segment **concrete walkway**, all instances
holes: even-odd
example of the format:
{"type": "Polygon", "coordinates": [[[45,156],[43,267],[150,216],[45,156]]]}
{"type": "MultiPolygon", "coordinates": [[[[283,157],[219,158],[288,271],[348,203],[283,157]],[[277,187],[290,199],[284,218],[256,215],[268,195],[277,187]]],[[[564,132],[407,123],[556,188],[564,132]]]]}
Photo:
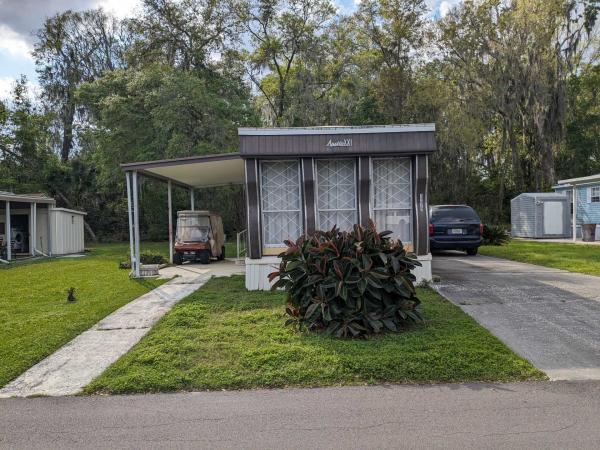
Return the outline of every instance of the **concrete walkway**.
{"type": "Polygon", "coordinates": [[[21,449],[162,449],[167,448],[188,449],[399,449],[597,449],[600,441],[600,382],[538,382],[507,384],[458,384],[423,386],[401,386],[395,385],[330,388],[181,393],[128,396],[100,396],[22,399],[0,399],[0,448],[21,449]]]}
{"type": "Polygon", "coordinates": [[[145,294],[117,310],[77,337],[54,353],[31,368],[0,390],[0,397],[23,397],[36,395],[57,396],[77,394],[88,384],[134,346],[150,329],[154,324],[178,302],[198,289],[213,276],[229,276],[243,268],[230,261],[214,262],[198,270],[186,265],[162,270],[163,276],[170,278],[177,275],[173,280],[145,294]]]}
{"type": "Polygon", "coordinates": [[[516,352],[528,360],[554,380],[600,380],[600,277],[573,273],[539,266],[483,256],[448,255],[435,255],[433,259],[433,273],[442,279],[433,285],[440,293],[468,313],[516,352]]]}

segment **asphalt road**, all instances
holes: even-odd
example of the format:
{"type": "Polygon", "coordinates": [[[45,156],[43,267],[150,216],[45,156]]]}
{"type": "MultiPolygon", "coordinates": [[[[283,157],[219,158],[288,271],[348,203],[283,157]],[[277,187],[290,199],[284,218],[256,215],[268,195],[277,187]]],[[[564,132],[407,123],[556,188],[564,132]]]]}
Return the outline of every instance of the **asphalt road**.
{"type": "Polygon", "coordinates": [[[96,448],[140,449],[167,448],[233,448],[256,449],[368,448],[513,449],[600,449],[600,381],[579,382],[542,382],[514,384],[477,384],[414,386],[385,386],[165,394],[130,396],[110,396],[0,399],[0,448],[36,449],[67,448],[81,449],[96,448]]]}
{"type": "Polygon", "coordinates": [[[555,380],[600,380],[600,277],[582,274],[484,256],[469,257],[462,254],[449,252],[445,255],[433,255],[433,273],[442,279],[433,285],[443,295],[473,317],[516,352],[528,360],[555,380]]]}

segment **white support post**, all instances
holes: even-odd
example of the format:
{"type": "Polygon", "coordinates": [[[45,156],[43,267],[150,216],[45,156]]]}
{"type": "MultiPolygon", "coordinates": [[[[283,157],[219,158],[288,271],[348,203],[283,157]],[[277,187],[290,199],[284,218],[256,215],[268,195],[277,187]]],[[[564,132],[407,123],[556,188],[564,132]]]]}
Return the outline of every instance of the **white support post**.
{"type": "Polygon", "coordinates": [[[134,228],[132,212],[131,177],[131,172],[126,172],[127,201],[128,213],[129,234],[130,242],[130,260],[132,272],[133,273],[135,265],[134,260],[134,228]]]}
{"type": "Polygon", "coordinates": [[[573,242],[576,242],[577,237],[576,236],[576,232],[577,226],[576,220],[577,213],[576,215],[577,209],[577,196],[576,189],[577,189],[576,185],[573,185],[572,190],[573,207],[572,216],[572,238],[573,242]]]}
{"type": "Polygon", "coordinates": [[[134,229],[134,238],[135,244],[134,249],[135,255],[134,254],[135,261],[134,277],[140,278],[140,248],[139,225],[139,216],[138,193],[138,175],[137,171],[133,171],[133,207],[134,229]]]}
{"type": "Polygon", "coordinates": [[[193,212],[195,207],[194,202],[194,189],[192,188],[190,188],[190,208],[193,212]]]}
{"type": "Polygon", "coordinates": [[[52,256],[52,243],[53,245],[52,236],[52,232],[54,228],[52,224],[52,216],[51,212],[55,205],[47,204],[47,253],[51,258],[52,256]]]}
{"type": "Polygon", "coordinates": [[[168,215],[169,237],[169,260],[172,265],[173,262],[173,234],[172,211],[172,184],[171,180],[168,180],[168,215]]]}
{"type": "Polygon", "coordinates": [[[30,204],[30,252],[31,256],[36,256],[36,241],[37,237],[36,235],[37,227],[36,218],[37,206],[35,202],[30,204]]]}
{"type": "Polygon", "coordinates": [[[7,260],[11,262],[12,256],[12,249],[11,244],[12,240],[11,231],[11,221],[10,202],[6,200],[6,211],[5,209],[6,216],[5,225],[6,231],[5,235],[7,243],[7,260]]]}

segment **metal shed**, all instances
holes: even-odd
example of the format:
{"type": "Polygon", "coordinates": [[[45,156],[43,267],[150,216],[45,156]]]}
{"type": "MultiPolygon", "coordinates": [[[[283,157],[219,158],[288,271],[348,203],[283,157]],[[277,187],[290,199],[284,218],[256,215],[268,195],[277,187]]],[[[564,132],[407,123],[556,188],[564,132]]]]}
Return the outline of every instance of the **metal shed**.
{"type": "Polygon", "coordinates": [[[87,213],[63,208],[50,208],[50,229],[52,232],[51,241],[52,253],[55,255],[60,255],[80,253],[84,252],[84,218],[87,213]]]}
{"type": "Polygon", "coordinates": [[[511,200],[511,232],[513,237],[534,238],[564,238],[570,236],[569,221],[570,214],[569,207],[569,199],[566,195],[557,193],[523,193],[511,200]]]}

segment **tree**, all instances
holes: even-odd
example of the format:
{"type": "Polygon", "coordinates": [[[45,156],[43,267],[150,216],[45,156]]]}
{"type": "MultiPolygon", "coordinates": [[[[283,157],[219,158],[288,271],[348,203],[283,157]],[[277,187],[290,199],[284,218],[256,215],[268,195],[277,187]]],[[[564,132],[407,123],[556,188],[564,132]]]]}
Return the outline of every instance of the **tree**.
{"type": "Polygon", "coordinates": [[[600,65],[587,64],[580,72],[569,79],[567,94],[568,98],[568,109],[566,123],[567,136],[565,145],[557,158],[557,173],[560,178],[568,178],[600,172],[600,65]]]}
{"type": "Polygon", "coordinates": [[[240,52],[240,57],[246,60],[247,75],[261,93],[267,107],[264,111],[268,122],[275,125],[283,125],[285,113],[290,103],[290,81],[296,68],[295,63],[301,59],[309,60],[311,56],[318,53],[321,41],[334,19],[335,10],[330,0],[243,0],[235,4],[236,14],[244,28],[252,49],[240,52]]]}
{"type": "Polygon", "coordinates": [[[361,51],[365,56],[362,63],[367,63],[372,74],[379,103],[382,110],[390,122],[397,123],[407,120],[406,104],[413,91],[413,70],[419,64],[425,41],[426,20],[425,16],[426,8],[424,0],[365,0],[360,2],[355,17],[361,51]]]}
{"type": "Polygon", "coordinates": [[[167,0],[143,0],[143,15],[130,21],[130,28],[135,36],[134,43],[129,53],[129,61],[132,65],[161,63],[185,70],[202,70],[210,66],[211,60],[222,53],[226,44],[236,37],[237,23],[227,1],[203,0],[182,0],[178,2],[167,0]]]}
{"type": "MultiPolygon", "coordinates": [[[[95,203],[99,198],[103,205],[102,216],[89,218],[97,220],[98,228],[107,230],[125,210],[124,177],[118,163],[217,153],[226,153],[237,149],[238,142],[237,127],[258,125],[258,118],[252,108],[249,89],[241,80],[214,72],[200,76],[196,73],[160,64],[149,66],[115,70],[92,82],[82,85],[78,92],[78,101],[90,111],[93,125],[82,129],[82,150],[78,160],[88,168],[97,181],[93,189],[95,203]]],[[[166,232],[163,196],[148,189],[141,197],[142,231],[148,237],[155,228],[166,232]],[[153,228],[153,222],[160,225],[153,228]]],[[[214,204],[221,212],[224,195],[214,194],[222,202],[214,204]]],[[[237,196],[242,195],[240,188],[229,197],[237,202],[237,196]]],[[[120,230],[125,234],[125,227],[117,224],[120,230]]],[[[79,173],[84,173],[85,168],[78,168],[79,173]]],[[[155,239],[162,236],[151,234],[155,239]]],[[[239,219],[234,224],[239,228],[239,219]]]]}
{"type": "MultiPolygon", "coordinates": [[[[540,177],[535,177],[535,189],[549,188],[555,180],[554,169],[554,155],[565,138],[565,88],[568,77],[577,69],[585,49],[585,36],[593,30],[598,10],[596,1],[538,0],[522,1],[481,0],[467,2],[455,9],[441,22],[439,46],[445,60],[455,68],[455,82],[461,86],[463,92],[471,91],[486,99],[487,108],[496,115],[490,125],[499,127],[500,158],[511,162],[514,181],[519,188],[526,186],[521,170],[523,161],[534,166],[540,177]],[[505,156],[510,148],[510,157],[505,156]]],[[[503,181],[499,201],[503,201],[503,181]]]]}
{"type": "MultiPolygon", "coordinates": [[[[78,105],[75,98],[75,90],[81,83],[94,80],[107,71],[120,67],[123,62],[123,51],[127,47],[129,38],[128,34],[120,22],[99,9],[82,12],[65,11],[46,20],[43,26],[38,32],[33,54],[36,63],[39,80],[42,88],[42,96],[56,116],[61,135],[60,152],[61,160],[65,163],[69,158],[74,146],[74,125],[78,111],[78,105]]],[[[78,112],[83,116],[83,111],[78,112]]]]}
{"type": "Polygon", "coordinates": [[[14,85],[11,101],[0,102],[0,189],[15,189],[21,192],[36,191],[42,189],[45,185],[45,177],[53,155],[48,151],[50,139],[48,131],[49,119],[31,100],[27,85],[27,80],[23,75],[14,85]]]}

